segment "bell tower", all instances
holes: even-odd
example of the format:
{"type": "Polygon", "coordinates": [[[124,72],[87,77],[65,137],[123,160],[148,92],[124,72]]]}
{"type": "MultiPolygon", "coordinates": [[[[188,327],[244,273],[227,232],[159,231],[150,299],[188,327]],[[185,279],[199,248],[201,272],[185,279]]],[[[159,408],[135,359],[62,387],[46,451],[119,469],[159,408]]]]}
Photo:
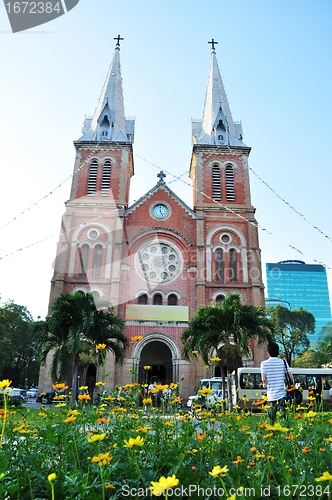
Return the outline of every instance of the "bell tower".
{"type": "Polygon", "coordinates": [[[197,263],[197,308],[222,299],[230,292],[238,292],[244,302],[256,305],[264,305],[264,287],[262,281],[261,263],[257,223],[255,219],[255,210],[251,202],[248,160],[250,148],[243,143],[242,124],[233,120],[217,62],[216,49],[217,42],[212,39],[211,59],[202,120],[192,122],[192,156],[189,174],[193,184],[193,203],[197,218],[196,227],[198,256],[197,263]]]}
{"type": "Polygon", "coordinates": [[[125,119],[120,60],[120,41],[124,39],[118,36],[112,61],[93,116],[85,118],[82,131],[83,135],[74,142],[76,154],[70,198],[66,203],[66,211],[62,219],[60,240],[58,244],[51,287],[50,304],[63,292],[70,292],[78,290],[91,291],[98,295],[107,297],[116,308],[119,301],[120,289],[120,269],[123,235],[123,216],[129,200],[130,179],[134,173],[132,144],[134,140],[134,119],[125,119]]]}

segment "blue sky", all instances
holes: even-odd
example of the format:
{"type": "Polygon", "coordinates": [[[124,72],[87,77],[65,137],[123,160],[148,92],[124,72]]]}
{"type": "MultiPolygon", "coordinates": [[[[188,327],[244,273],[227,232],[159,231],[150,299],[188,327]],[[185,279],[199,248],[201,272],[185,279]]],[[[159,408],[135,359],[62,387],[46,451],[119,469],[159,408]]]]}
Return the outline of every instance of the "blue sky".
{"type": "MultiPolygon", "coordinates": [[[[331,64],[332,2],[328,0],[242,0],[211,3],[185,0],[155,1],[150,0],[118,2],[111,0],[81,0],[77,6],[61,18],[26,32],[12,34],[4,6],[0,7],[1,112],[0,255],[0,294],[3,301],[9,299],[26,306],[35,317],[46,316],[52,270],[64,202],[70,197],[70,179],[39,203],[27,209],[72,175],[75,155],[72,141],[80,137],[84,115],[93,113],[112,58],[115,44],[113,38],[119,34],[125,39],[121,44],[121,60],[126,116],[136,118],[134,151],[135,173],[131,189],[131,202],[140,197],[156,183],[158,170],[153,164],[177,176],[188,171],[191,154],[191,118],[201,118],[210,59],[209,39],[217,40],[217,57],[234,120],[242,120],[245,143],[252,148],[248,164],[274,191],[270,190],[251,172],[251,193],[259,226],[268,230],[259,232],[263,263],[297,258],[311,264],[318,260],[332,269],[331,184],[332,100],[330,94],[332,86],[331,64]],[[275,195],[274,190],[309,221],[298,215],[275,195]],[[23,211],[16,221],[6,224],[23,211]],[[325,235],[320,234],[313,226],[318,226],[325,235]]],[[[169,186],[191,206],[191,188],[177,180],[169,186]]],[[[332,274],[327,269],[330,291],[332,284],[332,274]]]]}

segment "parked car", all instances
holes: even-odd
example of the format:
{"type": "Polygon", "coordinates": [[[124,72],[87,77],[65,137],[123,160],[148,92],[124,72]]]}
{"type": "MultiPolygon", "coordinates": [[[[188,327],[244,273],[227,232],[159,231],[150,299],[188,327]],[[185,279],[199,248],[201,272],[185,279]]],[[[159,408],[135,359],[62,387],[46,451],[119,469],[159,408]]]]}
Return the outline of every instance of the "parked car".
{"type": "Polygon", "coordinates": [[[38,388],[31,388],[27,390],[26,394],[28,398],[37,398],[38,394],[38,388]]]}
{"type": "MultiPolygon", "coordinates": [[[[213,407],[218,403],[225,399],[223,396],[223,392],[221,389],[212,392],[205,398],[203,398],[198,394],[191,396],[189,396],[187,403],[187,407],[191,409],[195,404],[204,405],[209,409],[213,407]]],[[[225,408],[228,408],[228,403],[226,403],[225,408]]],[[[226,390],[226,397],[226,399],[228,394],[226,390]]]]}
{"type": "MultiPolygon", "coordinates": [[[[26,391],[22,389],[18,388],[7,387],[5,390],[7,397],[10,398],[21,400],[22,402],[26,401],[27,397],[26,395],[26,391]]],[[[3,390],[1,390],[0,393],[1,395],[3,392],[3,390]]]]}

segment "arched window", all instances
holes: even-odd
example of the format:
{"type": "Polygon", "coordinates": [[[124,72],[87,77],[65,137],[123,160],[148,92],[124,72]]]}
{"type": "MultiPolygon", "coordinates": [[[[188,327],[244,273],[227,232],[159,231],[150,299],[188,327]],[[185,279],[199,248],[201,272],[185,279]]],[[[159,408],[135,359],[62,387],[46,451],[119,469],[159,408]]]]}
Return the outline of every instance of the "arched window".
{"type": "Polygon", "coordinates": [[[156,305],[162,305],[162,295],[160,294],[155,294],[153,298],[153,304],[156,305]]]}
{"type": "Polygon", "coordinates": [[[232,202],[236,201],[235,200],[235,195],[234,174],[234,170],[232,166],[231,165],[227,165],[225,170],[226,180],[226,197],[227,201],[232,202]]]}
{"type": "Polygon", "coordinates": [[[221,304],[225,298],[225,296],[221,294],[219,295],[217,295],[216,299],[215,297],[215,302],[219,304],[221,304]]]}
{"type": "Polygon", "coordinates": [[[178,299],[176,295],[174,294],[170,294],[168,297],[168,305],[175,306],[177,305],[177,299],[178,299]]]}
{"type": "Polygon", "coordinates": [[[97,180],[98,168],[98,161],[96,160],[92,160],[90,166],[88,182],[87,191],[87,195],[90,196],[94,196],[96,189],[97,180]]]}
{"type": "Polygon", "coordinates": [[[90,249],[88,244],[83,244],[78,250],[79,254],[80,266],[80,271],[79,275],[82,277],[86,277],[86,272],[88,268],[88,264],[89,250],[90,249]]]}
{"type": "Polygon", "coordinates": [[[96,245],[94,249],[93,271],[93,277],[98,278],[100,278],[101,273],[102,255],[103,249],[102,245],[96,245]]]}
{"type": "Polygon", "coordinates": [[[230,281],[237,281],[237,263],[236,250],[234,249],[230,249],[229,254],[229,259],[230,277],[230,281]]]}
{"type": "Polygon", "coordinates": [[[221,188],[220,171],[220,167],[217,165],[213,165],[212,170],[212,196],[215,201],[221,201],[221,188]]]}
{"type": "Polygon", "coordinates": [[[105,160],[103,167],[102,181],[101,184],[101,196],[108,196],[109,194],[110,185],[111,169],[111,161],[109,160],[105,160]]]}
{"type": "Polygon", "coordinates": [[[148,296],[145,294],[143,294],[138,297],[138,304],[145,305],[147,305],[148,301],[148,296]]]}
{"type": "Polygon", "coordinates": [[[216,281],[220,281],[223,282],[224,280],[224,254],[222,249],[220,249],[215,252],[216,258],[216,281]]]}

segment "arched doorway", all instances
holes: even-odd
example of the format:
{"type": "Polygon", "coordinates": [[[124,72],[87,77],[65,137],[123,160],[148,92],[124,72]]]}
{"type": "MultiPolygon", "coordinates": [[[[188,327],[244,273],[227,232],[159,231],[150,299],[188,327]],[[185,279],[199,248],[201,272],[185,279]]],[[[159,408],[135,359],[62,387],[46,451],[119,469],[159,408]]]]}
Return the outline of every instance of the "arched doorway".
{"type": "Polygon", "coordinates": [[[173,382],[172,377],[173,376],[172,369],[172,356],[169,347],[165,344],[159,341],[153,341],[149,343],[142,349],[139,364],[139,374],[138,383],[145,383],[147,377],[148,381],[159,382],[163,384],[169,384],[173,382]],[[144,367],[148,365],[152,367],[147,373],[144,367]]]}
{"type": "Polygon", "coordinates": [[[150,382],[152,378],[152,382],[159,382],[163,384],[177,383],[179,380],[179,362],[181,358],[181,352],[179,347],[175,341],[168,335],[161,333],[151,333],[135,344],[133,350],[132,355],[133,365],[135,370],[138,374],[138,383],[150,382]],[[152,366],[149,371],[144,370],[144,366],[152,366]]]}

